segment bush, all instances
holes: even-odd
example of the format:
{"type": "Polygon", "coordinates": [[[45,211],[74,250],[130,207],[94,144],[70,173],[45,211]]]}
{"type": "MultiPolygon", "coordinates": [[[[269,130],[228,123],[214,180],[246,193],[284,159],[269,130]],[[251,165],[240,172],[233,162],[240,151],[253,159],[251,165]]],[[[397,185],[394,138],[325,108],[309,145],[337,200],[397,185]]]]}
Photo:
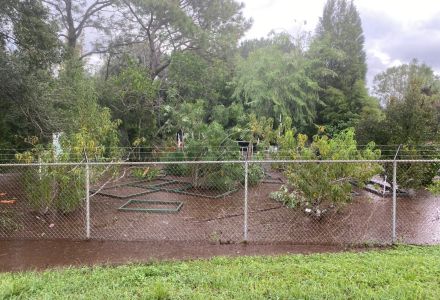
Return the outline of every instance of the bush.
{"type": "MultiPolygon", "coordinates": [[[[293,163],[288,165],[285,173],[290,187],[298,197],[299,206],[304,208],[304,212],[320,216],[325,212],[339,204],[347,203],[351,201],[352,182],[356,182],[361,186],[374,175],[381,172],[381,166],[375,163],[293,163]]],[[[290,145],[290,149],[283,149],[290,153],[291,159],[312,160],[335,160],[378,159],[380,156],[380,151],[375,149],[374,143],[370,143],[364,150],[358,150],[354,136],[354,129],[348,129],[336,135],[333,139],[329,139],[326,135],[316,135],[310,145],[306,146],[307,137],[300,134],[294,139],[292,133],[286,133],[286,137],[290,140],[282,145],[290,145]]],[[[273,196],[283,200],[290,192],[285,188],[280,189],[283,194],[273,196]]]]}
{"type": "MultiPolygon", "coordinates": [[[[165,165],[165,171],[168,175],[179,176],[188,176],[189,174],[189,168],[187,165],[181,164],[169,164],[165,165]]],[[[184,161],[186,160],[185,153],[182,151],[178,151],[174,152],[167,153],[162,157],[162,161],[168,162],[177,161],[184,161]]]]}
{"type": "MultiPolygon", "coordinates": [[[[440,163],[399,163],[397,165],[397,183],[399,188],[409,188],[418,189],[432,185],[435,177],[440,169],[440,163]]],[[[404,144],[398,154],[397,159],[434,159],[432,152],[429,149],[426,151],[405,145],[404,144]]],[[[386,170],[386,174],[388,178],[392,178],[393,174],[393,165],[387,165],[386,170]]]]}
{"type": "Polygon", "coordinates": [[[85,199],[86,194],[85,191],[85,170],[82,168],[71,167],[69,168],[65,168],[58,170],[56,178],[57,178],[58,189],[59,189],[57,200],[55,204],[56,209],[63,213],[70,213],[76,210],[80,206],[83,199],[85,199]]]}
{"type": "Polygon", "coordinates": [[[270,198],[276,201],[280,202],[288,207],[292,208],[296,208],[300,201],[301,201],[300,197],[295,191],[289,192],[288,188],[284,185],[279,189],[281,190],[270,193],[270,198]]]}
{"type": "Polygon", "coordinates": [[[161,170],[157,168],[147,167],[145,168],[136,168],[131,171],[131,175],[137,178],[141,179],[152,180],[156,179],[159,175],[161,171],[161,170]]]}
{"type": "Polygon", "coordinates": [[[31,208],[43,214],[47,213],[52,207],[62,213],[69,213],[74,211],[80,206],[81,202],[85,197],[85,173],[83,168],[67,166],[42,166],[40,167],[30,167],[23,173],[22,180],[26,197],[31,208]]]}

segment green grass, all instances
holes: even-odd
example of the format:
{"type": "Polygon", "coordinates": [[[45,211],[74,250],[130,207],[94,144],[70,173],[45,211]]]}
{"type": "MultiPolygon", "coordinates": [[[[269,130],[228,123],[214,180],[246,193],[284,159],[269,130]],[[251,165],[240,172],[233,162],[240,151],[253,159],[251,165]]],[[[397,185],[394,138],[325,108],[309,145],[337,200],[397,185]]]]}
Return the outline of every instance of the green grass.
{"type": "Polygon", "coordinates": [[[215,258],[210,260],[202,260],[183,262],[152,263],[145,265],[131,265],[116,267],[74,268],[39,272],[11,273],[0,274],[0,298],[43,299],[187,299],[419,299],[438,299],[440,295],[440,246],[422,247],[401,246],[396,249],[358,253],[346,253],[305,255],[289,255],[274,257],[215,258]]]}

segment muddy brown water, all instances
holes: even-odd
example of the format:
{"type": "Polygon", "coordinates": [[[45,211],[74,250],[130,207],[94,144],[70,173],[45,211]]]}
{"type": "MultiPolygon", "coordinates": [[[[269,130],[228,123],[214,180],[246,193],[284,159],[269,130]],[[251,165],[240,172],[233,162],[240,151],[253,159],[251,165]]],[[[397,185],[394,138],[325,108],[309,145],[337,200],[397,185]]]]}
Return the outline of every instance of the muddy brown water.
{"type": "Polygon", "coordinates": [[[297,245],[287,243],[269,244],[228,244],[224,245],[204,243],[172,242],[138,242],[116,241],[78,241],[56,240],[2,240],[0,244],[0,272],[14,272],[73,266],[116,265],[131,263],[145,263],[157,261],[163,261],[199,259],[220,256],[242,256],[265,255],[300,254],[322,253],[346,251],[362,251],[367,248],[348,248],[339,246],[297,245]]]}
{"type": "MultiPolygon", "coordinates": [[[[0,177],[0,191],[18,200],[14,205],[0,205],[0,268],[11,269],[16,263],[18,269],[27,265],[37,267],[64,265],[78,262],[82,264],[111,262],[116,263],[128,262],[132,256],[135,261],[146,261],[150,259],[176,259],[198,257],[208,257],[219,254],[258,254],[281,253],[285,251],[321,251],[343,249],[348,245],[387,245],[391,243],[392,225],[392,200],[363,191],[353,198],[353,202],[318,219],[314,218],[297,209],[291,209],[269,198],[270,192],[278,190],[281,184],[265,183],[249,188],[247,236],[252,247],[243,248],[244,222],[244,191],[242,187],[230,194],[216,199],[200,196],[156,190],[143,195],[127,197],[132,194],[149,190],[125,185],[104,190],[115,194],[123,199],[99,194],[90,197],[91,235],[92,241],[76,241],[86,238],[85,206],[81,206],[73,213],[65,214],[54,211],[42,214],[31,208],[16,176],[0,177]],[[117,210],[130,199],[169,201],[178,201],[183,203],[181,210],[173,214],[158,214],[117,210]],[[32,249],[42,254],[32,257],[32,249]],[[43,253],[52,253],[47,258],[43,253]],[[20,260],[29,263],[20,264],[20,260]],[[53,250],[46,250],[44,245],[53,250]]],[[[399,197],[397,204],[397,236],[399,242],[415,244],[440,244],[440,197],[432,195],[425,191],[419,191],[407,197],[399,197]]],[[[202,196],[207,190],[192,189],[202,196]]],[[[189,179],[179,178],[183,182],[189,179]]]]}

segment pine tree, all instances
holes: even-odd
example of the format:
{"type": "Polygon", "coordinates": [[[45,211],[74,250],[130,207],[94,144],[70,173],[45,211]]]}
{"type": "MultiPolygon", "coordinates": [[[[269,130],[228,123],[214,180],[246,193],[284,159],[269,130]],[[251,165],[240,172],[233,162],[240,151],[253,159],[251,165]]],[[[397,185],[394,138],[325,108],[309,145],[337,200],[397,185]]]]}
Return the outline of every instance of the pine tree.
{"type": "Polygon", "coordinates": [[[320,97],[324,104],[318,111],[318,123],[326,125],[330,131],[338,131],[355,125],[363,108],[367,102],[368,95],[365,85],[365,80],[367,68],[366,63],[366,55],[364,49],[364,38],[360,16],[352,1],[344,0],[328,0],[324,8],[323,14],[316,29],[316,35],[311,45],[309,54],[316,64],[314,75],[321,88],[320,97]]]}

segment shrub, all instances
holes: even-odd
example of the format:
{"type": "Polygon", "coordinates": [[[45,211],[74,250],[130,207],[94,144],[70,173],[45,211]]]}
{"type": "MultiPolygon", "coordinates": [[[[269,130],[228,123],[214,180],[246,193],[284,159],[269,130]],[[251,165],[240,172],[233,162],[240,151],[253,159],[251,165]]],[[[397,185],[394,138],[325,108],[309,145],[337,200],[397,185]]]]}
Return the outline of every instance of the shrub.
{"type": "MultiPolygon", "coordinates": [[[[189,168],[187,165],[181,164],[169,164],[165,165],[165,172],[170,175],[179,176],[188,176],[189,174],[189,168]]],[[[171,152],[167,153],[162,157],[162,161],[168,162],[177,161],[184,161],[186,160],[185,153],[182,151],[177,151],[175,152],[171,152]]]]}
{"type": "Polygon", "coordinates": [[[137,178],[141,179],[152,180],[156,179],[159,175],[161,171],[161,170],[157,168],[147,167],[145,168],[136,168],[131,171],[131,175],[137,178]]]}
{"type": "MultiPolygon", "coordinates": [[[[339,204],[347,203],[351,201],[352,182],[356,182],[361,186],[374,175],[381,171],[380,165],[373,163],[292,163],[287,166],[285,173],[289,182],[289,186],[298,197],[299,206],[304,208],[305,212],[318,216],[339,204]]],[[[326,135],[316,135],[310,145],[306,146],[307,137],[301,134],[294,138],[291,132],[287,132],[285,136],[290,140],[282,145],[290,145],[291,149],[286,149],[290,155],[291,159],[312,160],[335,160],[378,159],[380,156],[380,151],[375,149],[375,144],[371,143],[363,150],[358,150],[354,136],[354,129],[348,129],[336,135],[333,139],[329,139],[326,135]]],[[[282,194],[273,195],[280,199],[284,199],[290,193],[285,187],[281,189],[282,194]]]]}
{"type": "Polygon", "coordinates": [[[288,188],[284,185],[279,189],[281,190],[270,193],[270,198],[276,201],[280,202],[288,207],[292,208],[296,208],[300,201],[300,197],[295,191],[289,192],[288,188]]]}
{"type": "MultiPolygon", "coordinates": [[[[409,188],[418,189],[432,185],[435,177],[440,169],[440,163],[403,163],[399,162],[397,166],[397,183],[399,188],[409,188]]],[[[403,145],[398,154],[397,159],[436,159],[433,156],[433,151],[420,149],[411,146],[403,145]]],[[[388,178],[392,178],[393,174],[393,167],[391,164],[386,166],[386,173],[388,178]]]]}

